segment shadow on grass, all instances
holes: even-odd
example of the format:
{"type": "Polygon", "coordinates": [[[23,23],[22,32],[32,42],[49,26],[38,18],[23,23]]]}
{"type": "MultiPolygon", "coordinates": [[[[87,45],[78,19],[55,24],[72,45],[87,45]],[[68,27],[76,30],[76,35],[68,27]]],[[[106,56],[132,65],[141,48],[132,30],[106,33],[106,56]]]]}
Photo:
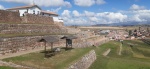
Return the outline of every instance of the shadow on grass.
{"type": "Polygon", "coordinates": [[[39,53],[43,53],[47,59],[48,58],[54,56],[59,53],[62,52],[67,51],[69,51],[75,48],[69,48],[63,47],[59,49],[61,50],[60,51],[56,51],[56,48],[53,49],[55,50],[48,50],[44,51],[44,50],[39,53]]]}
{"type": "Polygon", "coordinates": [[[146,44],[150,45],[150,41],[145,39],[141,39],[141,41],[142,41],[146,44]]]}

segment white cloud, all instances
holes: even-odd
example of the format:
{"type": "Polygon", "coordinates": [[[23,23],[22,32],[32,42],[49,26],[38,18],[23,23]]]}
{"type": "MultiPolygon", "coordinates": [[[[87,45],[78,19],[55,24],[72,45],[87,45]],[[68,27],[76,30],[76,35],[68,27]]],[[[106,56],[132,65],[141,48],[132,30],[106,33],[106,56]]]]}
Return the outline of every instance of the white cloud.
{"type": "Polygon", "coordinates": [[[97,13],[97,15],[95,16],[99,17],[104,20],[108,22],[105,23],[111,23],[122,22],[126,20],[128,16],[121,13],[108,12],[105,12],[101,13],[97,13]]]}
{"type": "Polygon", "coordinates": [[[89,20],[93,22],[99,22],[100,20],[96,17],[89,17],[89,20]]]}
{"type": "Polygon", "coordinates": [[[72,11],[66,10],[62,13],[62,16],[64,20],[65,26],[66,24],[69,25],[86,25],[101,24],[115,23],[119,23],[134,22],[140,22],[138,23],[147,22],[145,21],[150,22],[150,9],[145,9],[147,8],[136,5],[134,7],[133,4],[129,9],[131,10],[126,11],[122,11],[124,10],[117,12],[105,12],[97,13],[89,11],[86,11],[86,10],[82,13],[76,10],[72,11]],[[132,11],[131,9],[132,6],[132,11]],[[71,13],[73,14],[70,14],[71,13]]]}
{"type": "Polygon", "coordinates": [[[74,0],[75,4],[79,6],[93,6],[91,5],[95,4],[95,0],[85,0],[87,1],[83,0],[74,0]]]}
{"type": "Polygon", "coordinates": [[[96,4],[100,4],[99,5],[107,3],[103,0],[96,0],[96,4]]]}
{"type": "Polygon", "coordinates": [[[133,16],[130,16],[132,17],[128,19],[131,21],[135,21],[140,22],[146,21],[150,21],[150,10],[143,10],[143,11],[142,13],[142,9],[141,11],[135,12],[133,12],[133,16]]]}
{"type": "Polygon", "coordinates": [[[90,25],[102,23],[112,23],[125,22],[123,21],[127,20],[128,16],[121,13],[107,12],[98,13],[87,11],[83,11],[85,12],[81,13],[76,10],[73,11],[65,10],[64,11],[62,14],[63,20],[64,18],[64,23],[68,25],[90,25]],[[70,13],[74,14],[73,15],[72,17],[70,13]]]}
{"type": "Polygon", "coordinates": [[[4,6],[0,5],[0,9],[5,9],[4,6]]]}
{"type": "Polygon", "coordinates": [[[70,13],[72,12],[68,10],[64,10],[62,13],[63,18],[64,17],[68,17],[67,18],[71,17],[70,13]]]}
{"type": "Polygon", "coordinates": [[[83,0],[74,0],[75,5],[88,7],[93,5],[95,4],[102,5],[100,4],[104,4],[107,3],[103,0],[85,0],[87,1],[83,0]]]}
{"type": "Polygon", "coordinates": [[[79,17],[80,15],[80,13],[76,10],[75,10],[72,12],[75,17],[79,17]]]}
{"type": "Polygon", "coordinates": [[[88,17],[92,17],[96,15],[95,14],[94,12],[84,11],[84,15],[88,17]]]}
{"type": "Polygon", "coordinates": [[[59,8],[53,9],[51,9],[52,11],[57,13],[58,11],[62,9],[60,6],[59,8]]]}
{"type": "MultiPolygon", "coordinates": [[[[60,7],[61,6],[71,7],[71,6],[70,2],[62,0],[43,0],[45,1],[41,0],[34,0],[34,3],[40,6],[46,6],[44,7],[53,6],[59,7],[58,6],[60,7]]],[[[10,2],[22,3],[27,4],[33,4],[33,0],[3,0],[1,1],[10,2]]]]}
{"type": "Polygon", "coordinates": [[[146,8],[143,6],[138,6],[140,5],[133,4],[130,8],[130,10],[144,10],[146,8]]]}

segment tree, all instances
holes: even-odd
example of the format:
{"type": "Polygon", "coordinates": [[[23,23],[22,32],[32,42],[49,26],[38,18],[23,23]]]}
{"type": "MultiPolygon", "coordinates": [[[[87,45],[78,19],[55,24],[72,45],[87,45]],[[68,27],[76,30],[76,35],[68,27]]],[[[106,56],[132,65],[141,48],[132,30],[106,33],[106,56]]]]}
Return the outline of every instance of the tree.
{"type": "Polygon", "coordinates": [[[147,28],[147,32],[149,33],[149,28],[147,28]]]}
{"type": "Polygon", "coordinates": [[[129,30],[129,36],[133,35],[132,34],[132,30],[129,30]]]}

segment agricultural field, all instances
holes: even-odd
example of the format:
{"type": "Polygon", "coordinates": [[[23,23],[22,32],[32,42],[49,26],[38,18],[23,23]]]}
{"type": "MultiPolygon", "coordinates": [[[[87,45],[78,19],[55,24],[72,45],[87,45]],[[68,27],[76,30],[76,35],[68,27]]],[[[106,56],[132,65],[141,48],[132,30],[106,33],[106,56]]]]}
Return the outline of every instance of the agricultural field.
{"type": "Polygon", "coordinates": [[[150,45],[147,44],[140,40],[127,40],[123,41],[123,44],[121,45],[121,43],[117,41],[111,41],[98,47],[96,48],[98,49],[95,49],[97,56],[97,60],[93,63],[89,69],[150,69],[150,45]],[[110,53],[106,56],[101,55],[109,48],[110,49],[111,49],[110,53]],[[122,46],[122,47],[121,54],[122,55],[119,55],[120,47],[121,46],[122,46]]]}

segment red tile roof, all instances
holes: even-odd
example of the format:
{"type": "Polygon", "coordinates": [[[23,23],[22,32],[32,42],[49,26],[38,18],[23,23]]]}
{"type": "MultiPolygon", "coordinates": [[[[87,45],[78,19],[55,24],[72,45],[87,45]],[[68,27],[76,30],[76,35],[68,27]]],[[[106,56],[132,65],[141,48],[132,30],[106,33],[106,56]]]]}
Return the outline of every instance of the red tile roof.
{"type": "Polygon", "coordinates": [[[41,13],[53,15],[58,16],[58,14],[53,12],[45,11],[41,11],[41,13]]]}
{"type": "Polygon", "coordinates": [[[28,6],[23,6],[17,7],[6,9],[7,10],[12,10],[25,9],[35,7],[39,8],[41,11],[41,8],[39,6],[35,5],[30,5],[28,6]]]}

